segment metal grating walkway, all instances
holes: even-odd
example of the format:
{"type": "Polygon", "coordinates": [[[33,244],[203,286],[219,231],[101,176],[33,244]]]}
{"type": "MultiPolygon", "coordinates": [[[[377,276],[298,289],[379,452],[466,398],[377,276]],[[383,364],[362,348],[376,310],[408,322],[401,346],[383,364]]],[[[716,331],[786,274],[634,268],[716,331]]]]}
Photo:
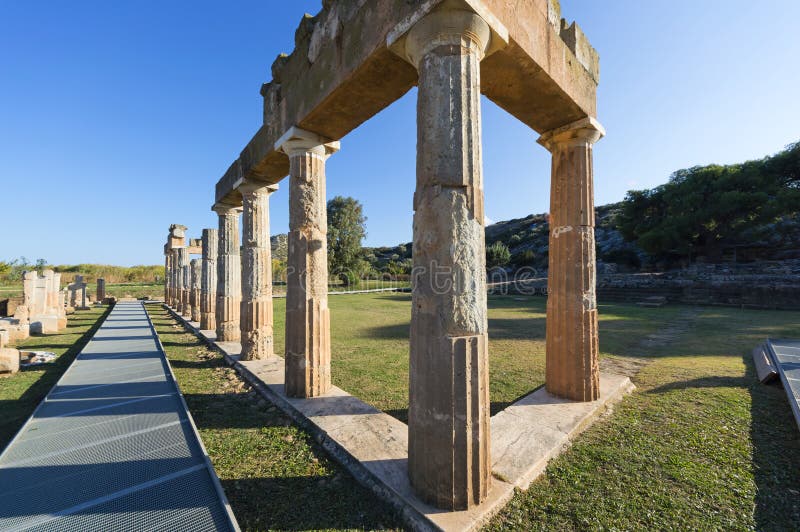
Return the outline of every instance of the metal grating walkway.
{"type": "Polygon", "coordinates": [[[800,428],[800,341],[796,340],[777,339],[769,339],[767,344],[772,353],[772,358],[776,365],[794,415],[799,428],[800,428]]]}
{"type": "Polygon", "coordinates": [[[140,302],[118,303],[89,343],[0,456],[0,530],[56,530],[60,531],[117,530],[234,530],[238,528],[177,387],[147,313],[140,302]]]}

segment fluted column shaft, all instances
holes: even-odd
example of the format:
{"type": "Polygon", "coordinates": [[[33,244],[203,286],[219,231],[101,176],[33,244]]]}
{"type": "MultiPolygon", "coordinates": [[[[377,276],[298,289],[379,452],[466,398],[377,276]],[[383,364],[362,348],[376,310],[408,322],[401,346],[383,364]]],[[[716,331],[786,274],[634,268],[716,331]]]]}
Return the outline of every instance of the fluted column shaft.
{"type": "Polygon", "coordinates": [[[191,259],[191,283],[190,294],[191,316],[191,321],[200,323],[200,284],[202,273],[202,259],[196,259],[191,259]]]}
{"type": "Polygon", "coordinates": [[[217,280],[216,329],[218,341],[236,342],[240,340],[241,273],[240,250],[239,221],[240,208],[222,205],[214,208],[219,216],[218,251],[217,264],[217,280]]]}
{"type": "Polygon", "coordinates": [[[171,256],[172,258],[171,250],[168,249],[165,255],[164,296],[164,300],[168,306],[170,304],[171,277],[171,256]]]}
{"type": "Polygon", "coordinates": [[[263,359],[273,355],[272,265],[269,222],[269,195],[276,190],[278,186],[268,186],[258,183],[247,183],[239,187],[243,199],[242,294],[241,338],[242,349],[241,356],[243,360],[263,359]]]}
{"type": "Polygon", "coordinates": [[[202,250],[203,254],[201,288],[200,315],[200,326],[201,330],[216,330],[216,318],[215,314],[216,302],[217,274],[218,234],[218,229],[204,229],[202,236],[202,250]]]}
{"type": "Polygon", "coordinates": [[[594,119],[588,118],[543,135],[539,142],[552,152],[548,292],[546,332],[546,387],[549,392],[560,397],[581,401],[592,401],[599,397],[598,337],[597,317],[593,185],[593,145],[604,133],[601,126],[594,119]]]}
{"type": "Polygon", "coordinates": [[[417,182],[414,202],[412,304],[410,349],[409,442],[409,475],[412,486],[422,499],[443,509],[463,510],[485,500],[491,484],[487,317],[480,107],[480,62],[489,43],[490,31],[486,22],[472,12],[457,10],[436,11],[418,22],[407,37],[406,52],[418,69],[417,138],[417,182]]]}
{"type": "Polygon", "coordinates": [[[178,248],[177,282],[176,285],[176,311],[180,314],[185,315],[189,310],[188,306],[187,287],[189,272],[189,266],[190,256],[188,248],[178,248]]]}
{"type": "Polygon", "coordinates": [[[290,156],[289,216],[285,351],[285,387],[287,395],[294,397],[315,397],[327,393],[331,386],[330,316],[327,299],[328,272],[327,267],[327,220],[325,178],[325,162],[330,151],[322,139],[309,132],[297,130],[298,136],[285,142],[280,148],[290,156]]]}
{"type": "Polygon", "coordinates": [[[182,287],[181,291],[182,315],[187,317],[191,317],[191,303],[190,299],[191,291],[191,263],[190,254],[187,247],[185,262],[182,265],[182,287]]]}
{"type": "Polygon", "coordinates": [[[179,253],[179,249],[173,247],[170,251],[171,258],[170,265],[170,277],[169,306],[177,310],[178,303],[177,292],[179,253]]]}

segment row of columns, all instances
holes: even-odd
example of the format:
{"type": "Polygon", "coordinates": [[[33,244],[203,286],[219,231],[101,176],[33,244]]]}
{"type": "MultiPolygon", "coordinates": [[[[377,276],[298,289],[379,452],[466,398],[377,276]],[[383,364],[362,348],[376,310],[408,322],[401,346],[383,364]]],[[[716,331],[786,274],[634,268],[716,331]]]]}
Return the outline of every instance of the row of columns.
{"type": "MultiPolygon", "coordinates": [[[[490,413],[480,97],[480,63],[490,48],[492,33],[486,21],[471,11],[449,8],[430,13],[408,32],[401,53],[418,71],[417,183],[414,197],[412,297],[409,382],[408,465],[411,484],[422,499],[443,509],[464,509],[486,500],[491,484],[490,413]]],[[[591,116],[545,134],[538,141],[552,153],[552,173],[547,321],[546,386],[551,393],[571,400],[590,401],[599,397],[592,154],[592,146],[605,132],[591,116]]],[[[269,211],[269,196],[278,187],[245,180],[238,188],[242,205],[215,204],[220,228],[203,230],[202,265],[190,270],[188,249],[179,249],[165,260],[169,269],[167,297],[183,314],[199,305],[200,328],[216,330],[218,341],[241,342],[243,360],[273,356],[273,325],[269,211]],[[199,276],[199,290],[193,299],[187,295],[199,276]],[[243,225],[240,257],[239,214],[243,225]]],[[[285,364],[285,393],[292,397],[318,397],[331,388],[330,314],[327,299],[327,273],[325,163],[339,143],[293,127],[274,146],[290,159],[285,364]]]]}

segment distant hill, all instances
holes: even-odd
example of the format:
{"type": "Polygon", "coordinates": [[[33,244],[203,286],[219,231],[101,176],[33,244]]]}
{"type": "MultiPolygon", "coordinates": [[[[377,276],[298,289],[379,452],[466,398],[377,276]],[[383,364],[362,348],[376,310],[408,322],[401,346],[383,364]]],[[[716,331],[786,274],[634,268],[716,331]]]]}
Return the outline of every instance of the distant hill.
{"type": "MultiPolygon", "coordinates": [[[[622,202],[596,207],[596,249],[599,271],[656,271],[685,266],[694,262],[746,262],[800,258],[800,143],[796,143],[773,155],[739,164],[698,166],[676,171],[665,184],[649,190],[631,191],[622,202]]],[[[486,227],[486,248],[501,243],[510,251],[509,269],[527,266],[545,270],[548,261],[549,227],[548,214],[532,214],[522,218],[502,221],[486,227]]],[[[390,247],[365,248],[365,256],[375,270],[408,273],[411,267],[411,243],[390,247]]]]}

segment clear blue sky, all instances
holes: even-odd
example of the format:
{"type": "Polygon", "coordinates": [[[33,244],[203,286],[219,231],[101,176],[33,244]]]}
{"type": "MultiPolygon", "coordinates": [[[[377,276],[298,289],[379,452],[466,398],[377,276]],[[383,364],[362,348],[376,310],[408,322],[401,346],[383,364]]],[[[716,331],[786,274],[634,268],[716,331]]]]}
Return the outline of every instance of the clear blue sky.
{"type": "MultiPolygon", "coordinates": [[[[98,262],[124,265],[162,263],[162,247],[170,223],[183,223],[198,237],[203,227],[216,227],[216,215],[210,211],[214,184],[259,126],[261,115],[260,85],[269,79],[270,66],[277,53],[292,50],[294,31],[303,13],[319,11],[320,0],[210,2],[206,1],[44,1],[0,0],[0,203],[3,209],[0,260],[24,256],[56,263],[98,262]]],[[[577,20],[601,55],[599,118],[609,133],[595,148],[596,202],[600,204],[621,200],[628,189],[659,185],[676,169],[698,164],[739,162],[773,153],[800,137],[800,40],[797,29],[800,7],[798,0],[562,0],[563,16],[577,20]]],[[[368,220],[368,245],[392,245],[410,240],[415,159],[414,91],[342,140],[342,150],[328,161],[328,196],[351,195],[363,202],[368,220]]],[[[538,135],[486,100],[483,106],[484,162],[487,216],[496,221],[548,210],[549,157],[535,141],[538,135]]],[[[288,194],[285,186],[271,198],[272,233],[287,231],[288,194]]]]}

